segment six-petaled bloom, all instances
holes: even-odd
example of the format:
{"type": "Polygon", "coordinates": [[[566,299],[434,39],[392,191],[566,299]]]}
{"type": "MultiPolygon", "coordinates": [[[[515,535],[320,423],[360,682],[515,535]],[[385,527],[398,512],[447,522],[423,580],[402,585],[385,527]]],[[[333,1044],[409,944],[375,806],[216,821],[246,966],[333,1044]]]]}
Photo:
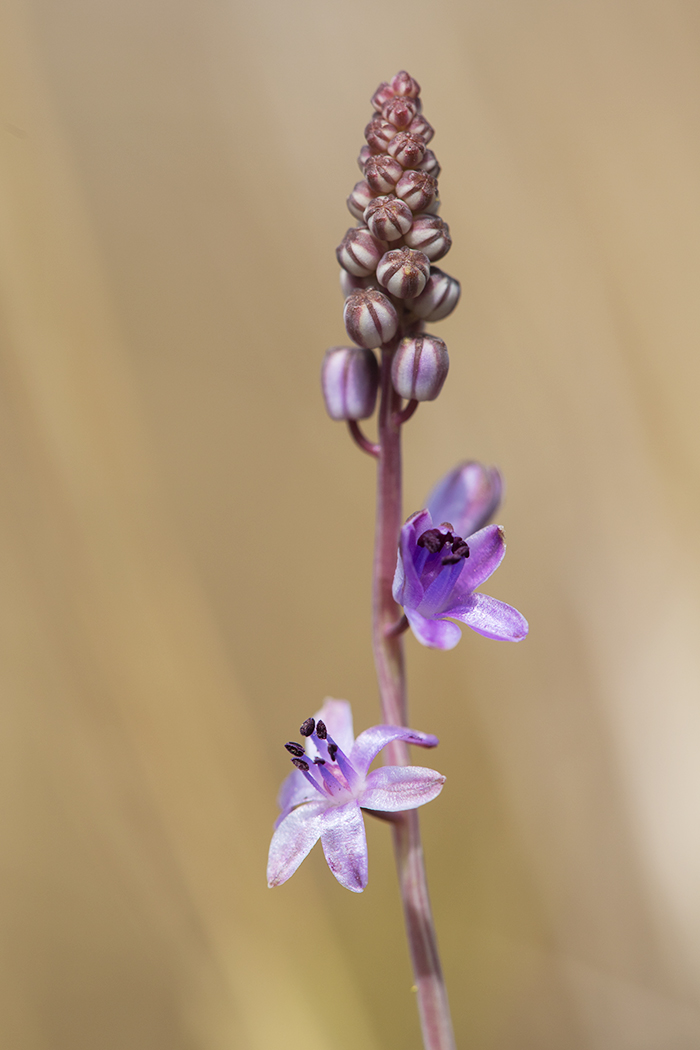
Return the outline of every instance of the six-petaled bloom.
{"type": "Polygon", "coordinates": [[[268,886],[277,886],[289,879],[320,837],[327,863],[338,881],[349,890],[360,893],[368,883],[367,845],[361,808],[386,812],[398,812],[416,808],[434,799],[441,791],[445,778],[434,770],[419,766],[385,766],[369,772],[372,761],[390,741],[399,740],[424,747],[435,747],[439,742],[435,736],[396,726],[380,725],[368,728],[354,740],[351,709],[348,701],[327,699],[319,712],[300,727],[303,744],[291,742],[285,745],[296,768],[283,783],[278,800],[281,811],[270,846],[267,872],[268,886]]]}
{"type": "Polygon", "coordinates": [[[473,462],[459,466],[442,480],[431,493],[428,508],[411,516],[401,529],[397,567],[393,587],[394,600],[400,604],[417,639],[424,645],[445,650],[453,648],[461,638],[461,628],[451,620],[460,621],[486,637],[519,642],[528,634],[527,621],[515,608],[475,590],[495,571],[505,555],[504,531],[497,525],[483,526],[497,506],[501,490],[500,475],[473,462]]]}

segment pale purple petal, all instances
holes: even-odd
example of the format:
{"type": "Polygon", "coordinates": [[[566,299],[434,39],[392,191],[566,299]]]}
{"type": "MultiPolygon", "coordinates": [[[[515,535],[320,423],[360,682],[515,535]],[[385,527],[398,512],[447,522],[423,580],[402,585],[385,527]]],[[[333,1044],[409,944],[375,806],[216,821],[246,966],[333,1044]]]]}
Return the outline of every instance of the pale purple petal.
{"type": "Polygon", "coordinates": [[[329,734],[344,752],[348,755],[352,748],[354,739],[352,710],[349,702],[341,699],[326,698],[322,707],[314,716],[316,721],[322,720],[325,724],[329,734]]]}
{"type": "MultiPolygon", "coordinates": [[[[461,603],[497,569],[504,557],[506,548],[503,530],[497,525],[491,525],[468,537],[467,541],[470,549],[470,556],[464,561],[464,566],[455,584],[451,604],[461,603]]],[[[444,604],[441,613],[446,614],[448,603],[444,604]]]]}
{"type": "Polygon", "coordinates": [[[440,793],[446,778],[432,769],[416,766],[399,767],[395,766],[385,767],[370,772],[367,778],[365,790],[359,800],[361,806],[370,809],[392,812],[414,809],[434,799],[440,793]]]}
{"type": "Polygon", "coordinates": [[[328,808],[328,803],[322,800],[318,802],[309,802],[292,811],[279,825],[274,833],[269,850],[267,877],[269,887],[281,885],[290,878],[321,836],[324,826],[325,814],[328,808]]]}
{"type": "Polygon", "coordinates": [[[406,606],[405,613],[415,636],[420,643],[428,647],[446,650],[454,648],[460,640],[461,632],[459,628],[447,620],[433,619],[428,619],[406,606]]]}
{"type": "Polygon", "coordinates": [[[274,825],[276,829],[290,811],[303,802],[319,800],[319,792],[309,782],[299,769],[294,769],[283,782],[279,792],[277,802],[281,813],[274,825]]]}
{"type": "Polygon", "coordinates": [[[402,562],[402,574],[397,573],[394,580],[393,595],[398,604],[405,606],[416,607],[421,601],[423,594],[423,586],[420,579],[419,571],[415,564],[419,553],[421,562],[427,553],[424,549],[417,547],[417,540],[426,530],[432,527],[432,520],[427,510],[422,510],[408,519],[401,529],[399,548],[399,556],[402,562]]]}
{"type": "Polygon", "coordinates": [[[465,537],[484,527],[499,507],[503,486],[501,475],[496,468],[484,466],[477,462],[465,462],[460,464],[441,479],[429,494],[426,504],[435,523],[450,522],[456,534],[465,537]]]}
{"type": "MultiPolygon", "coordinates": [[[[440,614],[444,608],[454,602],[454,591],[465,569],[466,561],[461,561],[453,565],[440,566],[439,560],[442,554],[432,555],[439,567],[436,577],[427,586],[417,611],[425,617],[430,618],[440,614]]],[[[429,578],[427,572],[424,579],[429,578]]]]}
{"type": "Polygon", "coordinates": [[[364,776],[378,753],[392,741],[401,740],[414,745],[426,747],[435,747],[439,742],[436,736],[412,730],[408,728],[388,725],[377,725],[362,732],[356,740],[349,759],[359,774],[364,776]]]}
{"type": "Polygon", "coordinates": [[[464,604],[447,610],[445,614],[461,621],[466,624],[478,633],[490,638],[499,640],[520,641],[526,637],[529,629],[527,621],[516,609],[487,595],[478,593],[472,595],[464,604]]]}
{"type": "Polygon", "coordinates": [[[366,838],[363,818],[358,803],[354,800],[342,806],[330,808],[325,815],[321,837],[325,857],[331,871],[342,886],[354,892],[361,892],[368,883],[368,859],[366,838]]]}

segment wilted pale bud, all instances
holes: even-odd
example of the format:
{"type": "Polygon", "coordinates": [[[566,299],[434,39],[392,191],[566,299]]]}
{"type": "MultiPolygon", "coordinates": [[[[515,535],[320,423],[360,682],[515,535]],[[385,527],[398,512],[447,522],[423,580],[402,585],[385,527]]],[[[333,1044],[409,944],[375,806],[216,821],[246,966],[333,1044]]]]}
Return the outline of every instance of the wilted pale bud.
{"type": "Polygon", "coordinates": [[[406,97],[416,99],[420,93],[420,86],[417,81],[410,76],[406,71],[402,70],[393,77],[389,85],[382,85],[390,88],[396,96],[406,97]]]}
{"type": "Polygon", "coordinates": [[[336,250],[337,259],[341,266],[352,274],[359,277],[368,276],[374,272],[379,261],[386,249],[386,244],[374,237],[367,227],[356,227],[348,230],[341,243],[336,250]]]}
{"type": "Polygon", "coordinates": [[[329,416],[335,420],[358,420],[370,417],[374,411],[379,381],[379,369],[375,355],[371,350],[354,347],[332,347],[326,352],[322,367],[321,381],[324,399],[329,416]]]}
{"type": "Polygon", "coordinates": [[[434,135],[434,130],[422,114],[417,114],[410,124],[408,130],[413,134],[420,138],[426,145],[430,142],[434,135]]]}
{"type": "Polygon", "coordinates": [[[393,359],[391,372],[393,387],[399,395],[408,400],[429,401],[435,399],[440,393],[449,369],[449,359],[446,345],[441,339],[427,335],[419,335],[415,337],[402,339],[393,359]]]}
{"type": "Polygon", "coordinates": [[[425,171],[437,178],[440,174],[441,168],[433,151],[429,149],[425,149],[424,155],[422,160],[416,167],[420,170],[425,171]]]}
{"type": "Polygon", "coordinates": [[[387,194],[394,191],[394,187],[403,174],[403,169],[397,160],[385,154],[371,156],[364,168],[365,177],[372,191],[377,194],[387,194]]]}
{"type": "Polygon", "coordinates": [[[402,174],[396,183],[395,194],[403,199],[413,212],[419,212],[427,210],[437,193],[437,182],[435,178],[426,172],[409,170],[402,174]]]}
{"type": "Polygon", "coordinates": [[[442,319],[450,314],[456,306],[460,296],[461,288],[457,280],[434,266],[424,290],[411,304],[412,311],[424,320],[432,322],[442,319]]]}
{"type": "Polygon", "coordinates": [[[408,128],[412,121],[418,117],[418,110],[417,106],[411,99],[395,97],[385,104],[382,108],[381,112],[384,119],[392,124],[399,130],[408,128]]]}
{"type": "Polygon", "coordinates": [[[393,295],[403,299],[413,299],[423,291],[430,274],[430,263],[427,257],[421,252],[404,247],[389,251],[383,255],[377,266],[377,281],[393,295]]]}
{"type": "Polygon", "coordinates": [[[372,198],[372,194],[369,185],[366,181],[362,180],[355,185],[352,192],[347,199],[347,206],[352,215],[359,220],[363,219],[364,212],[372,198]]]}
{"type": "Polygon", "coordinates": [[[372,234],[381,240],[389,242],[400,238],[411,228],[413,217],[410,209],[404,202],[393,195],[374,197],[368,204],[364,213],[363,217],[372,234]]]}
{"type": "Polygon", "coordinates": [[[421,214],[416,216],[409,231],[405,235],[405,242],[408,246],[424,253],[431,262],[439,260],[449,251],[452,243],[449,232],[449,228],[445,222],[436,215],[421,214]]]}
{"type": "Polygon", "coordinates": [[[378,152],[386,152],[388,144],[397,136],[397,130],[394,125],[380,117],[372,120],[365,128],[365,137],[369,146],[378,152]]]}
{"type": "Polygon", "coordinates": [[[392,156],[405,168],[414,168],[419,166],[424,156],[425,148],[423,141],[409,132],[401,131],[394,136],[386,148],[388,153],[392,156]]]}
{"type": "Polygon", "coordinates": [[[369,349],[374,349],[389,341],[396,333],[398,326],[398,316],[392,303],[385,295],[372,287],[351,295],[347,298],[344,309],[344,323],[349,337],[360,346],[369,349]]]}
{"type": "Polygon", "coordinates": [[[394,97],[395,92],[392,86],[386,82],[382,82],[377,89],[371,99],[371,104],[375,109],[380,111],[384,105],[394,97]]]}
{"type": "Polygon", "coordinates": [[[344,298],[346,298],[353,293],[366,288],[375,286],[374,281],[375,275],[364,277],[358,277],[351,274],[341,267],[340,272],[340,285],[344,298]]]}

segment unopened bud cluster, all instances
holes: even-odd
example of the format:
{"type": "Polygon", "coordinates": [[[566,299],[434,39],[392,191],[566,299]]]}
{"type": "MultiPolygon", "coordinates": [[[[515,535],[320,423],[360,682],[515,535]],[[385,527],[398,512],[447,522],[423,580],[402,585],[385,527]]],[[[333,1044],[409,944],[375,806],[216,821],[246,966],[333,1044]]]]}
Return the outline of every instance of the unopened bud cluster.
{"type": "Polygon", "coordinates": [[[363,175],[348,197],[347,206],[357,225],[349,229],[335,252],[341,268],[341,288],[345,296],[344,321],[348,336],[356,345],[354,358],[349,347],[329,350],[323,366],[322,383],[327,410],[333,419],[363,419],[372,413],[380,372],[369,363],[375,349],[394,342],[392,381],[398,394],[409,400],[431,400],[438,396],[446,377],[449,363],[444,341],[422,333],[423,323],[441,320],[453,311],[461,294],[459,282],[433,264],[445,257],[452,244],[447,224],[439,217],[438,176],[441,168],[429,145],[435,132],[422,113],[419,84],[404,70],[378,88],[371,100],[375,110],[365,130],[366,141],[357,160],[363,175]]]}

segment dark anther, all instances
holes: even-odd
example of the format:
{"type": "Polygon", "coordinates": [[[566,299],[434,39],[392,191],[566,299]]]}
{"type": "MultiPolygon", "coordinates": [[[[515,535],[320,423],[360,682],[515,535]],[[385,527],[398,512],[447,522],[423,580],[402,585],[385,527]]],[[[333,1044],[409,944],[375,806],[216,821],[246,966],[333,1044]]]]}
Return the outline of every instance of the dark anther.
{"type": "Polygon", "coordinates": [[[462,560],[461,555],[454,553],[445,556],[441,559],[441,563],[443,566],[452,565],[456,564],[462,560]]]}
{"type": "Polygon", "coordinates": [[[306,719],[300,728],[300,734],[305,737],[311,736],[314,732],[315,724],[314,718],[310,717],[311,718],[306,719]]]}
{"type": "Polygon", "coordinates": [[[470,552],[468,544],[465,542],[457,539],[452,547],[453,554],[465,558],[469,557],[470,552]]]}
{"type": "Polygon", "coordinates": [[[321,758],[317,757],[313,759],[315,765],[325,765],[325,761],[321,758]]]}
{"type": "Polygon", "coordinates": [[[335,762],[336,754],[338,750],[338,744],[332,743],[328,745],[329,756],[332,762],[335,762]]]}
{"type": "Polygon", "coordinates": [[[293,758],[292,763],[299,769],[305,772],[309,772],[309,764],[301,758],[293,758]]]}
{"type": "Polygon", "coordinates": [[[305,752],[304,748],[295,742],[289,742],[284,745],[288,752],[294,756],[300,758],[304,756],[305,752]]]}
{"type": "Polygon", "coordinates": [[[423,533],[417,540],[417,545],[423,548],[427,548],[430,553],[436,553],[440,551],[449,538],[437,529],[430,529],[423,533]]]}
{"type": "Polygon", "coordinates": [[[327,737],[327,729],[325,723],[322,721],[320,719],[316,725],[316,732],[319,739],[325,740],[327,737]]]}

